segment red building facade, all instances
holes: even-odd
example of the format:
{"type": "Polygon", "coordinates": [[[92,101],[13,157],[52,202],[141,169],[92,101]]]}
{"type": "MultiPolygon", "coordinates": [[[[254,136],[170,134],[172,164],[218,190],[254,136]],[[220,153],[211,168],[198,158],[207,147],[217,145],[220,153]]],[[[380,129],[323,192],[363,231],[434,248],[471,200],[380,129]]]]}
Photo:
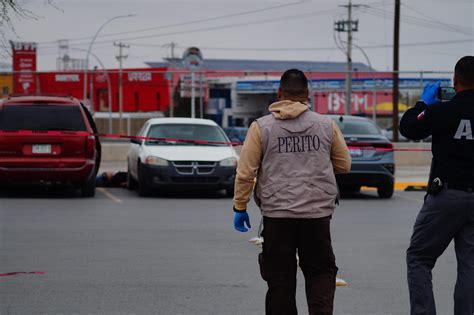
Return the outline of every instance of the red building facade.
{"type": "MultiPolygon", "coordinates": [[[[123,112],[143,112],[166,111],[170,101],[170,88],[169,81],[164,79],[164,73],[167,68],[157,69],[144,68],[146,69],[127,69],[122,72],[123,88],[123,112]]],[[[119,111],[119,74],[118,70],[96,70],[88,72],[88,81],[86,94],[87,98],[92,100],[92,107],[95,112],[105,112],[109,111],[109,99],[111,102],[111,111],[115,112],[119,111]]],[[[84,72],[62,72],[46,72],[37,74],[37,89],[39,93],[46,94],[57,94],[70,95],[82,100],[84,97],[84,72]]]]}

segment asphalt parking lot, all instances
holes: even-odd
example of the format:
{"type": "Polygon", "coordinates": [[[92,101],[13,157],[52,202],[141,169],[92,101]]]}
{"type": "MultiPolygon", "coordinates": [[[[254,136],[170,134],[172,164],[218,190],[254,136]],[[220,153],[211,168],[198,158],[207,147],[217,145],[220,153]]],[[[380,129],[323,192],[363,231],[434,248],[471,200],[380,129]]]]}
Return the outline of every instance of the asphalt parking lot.
{"type": "MultiPolygon", "coordinates": [[[[47,191],[40,189],[0,191],[0,273],[17,272],[44,272],[44,274],[23,274],[0,277],[0,314],[264,314],[265,283],[260,279],[256,258],[259,248],[247,241],[257,233],[259,214],[254,203],[249,210],[253,227],[251,232],[244,234],[235,232],[232,227],[231,200],[218,193],[163,195],[141,199],[133,192],[118,188],[99,188],[96,198],[82,199],[74,192],[62,189],[47,191]]],[[[408,292],[405,279],[405,254],[415,217],[422,203],[424,193],[398,191],[391,200],[377,199],[375,191],[364,191],[359,194],[348,196],[342,201],[333,219],[333,241],[341,277],[350,284],[346,287],[339,287],[336,293],[335,314],[408,314],[408,292]]],[[[452,246],[440,260],[434,272],[438,314],[452,314],[452,296],[456,273],[456,264],[452,246]]],[[[303,280],[299,272],[298,301],[300,313],[306,314],[303,280]]]]}

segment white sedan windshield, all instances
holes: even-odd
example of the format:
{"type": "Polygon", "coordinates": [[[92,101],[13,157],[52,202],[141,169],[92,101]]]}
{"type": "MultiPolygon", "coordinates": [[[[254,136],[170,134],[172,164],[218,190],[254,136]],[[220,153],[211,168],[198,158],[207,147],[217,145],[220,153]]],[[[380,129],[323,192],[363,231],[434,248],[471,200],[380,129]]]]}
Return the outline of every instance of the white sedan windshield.
{"type": "MultiPolygon", "coordinates": [[[[164,140],[149,140],[145,143],[149,145],[195,145],[200,143],[193,143],[192,141],[224,142],[228,142],[227,137],[221,129],[215,126],[186,124],[159,124],[150,127],[147,137],[154,138],[159,138],[164,140]],[[190,141],[191,142],[181,142],[176,140],[190,141]]],[[[224,144],[203,144],[206,145],[226,145],[224,144]]]]}

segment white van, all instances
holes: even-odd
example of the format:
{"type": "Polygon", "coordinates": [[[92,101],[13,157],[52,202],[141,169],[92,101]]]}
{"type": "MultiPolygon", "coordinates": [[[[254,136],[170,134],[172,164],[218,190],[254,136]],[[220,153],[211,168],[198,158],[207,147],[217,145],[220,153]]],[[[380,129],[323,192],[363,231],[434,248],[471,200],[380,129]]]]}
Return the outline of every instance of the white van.
{"type": "Polygon", "coordinates": [[[188,118],[155,118],[147,121],[137,136],[155,138],[146,140],[132,139],[127,159],[128,165],[128,189],[137,189],[140,196],[148,195],[153,189],[174,190],[218,190],[225,189],[228,196],[233,196],[234,184],[238,155],[223,130],[213,120],[188,118]]]}

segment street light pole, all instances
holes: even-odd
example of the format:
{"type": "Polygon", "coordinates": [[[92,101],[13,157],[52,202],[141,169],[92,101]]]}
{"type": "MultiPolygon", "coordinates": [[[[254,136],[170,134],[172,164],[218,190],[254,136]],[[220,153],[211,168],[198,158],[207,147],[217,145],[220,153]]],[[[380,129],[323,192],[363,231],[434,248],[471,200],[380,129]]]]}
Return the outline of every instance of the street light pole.
{"type": "Polygon", "coordinates": [[[349,0],[348,11],[348,41],[347,39],[348,44],[347,49],[347,65],[346,84],[345,111],[345,115],[352,115],[352,37],[353,28],[352,21],[352,4],[351,0],[349,0]]]}
{"type": "Polygon", "coordinates": [[[372,90],[373,96],[372,102],[373,104],[372,118],[374,122],[375,124],[376,122],[376,107],[377,103],[376,98],[376,83],[375,72],[373,68],[369,58],[365,51],[358,45],[353,43],[353,46],[357,48],[361,51],[367,62],[368,66],[372,69],[373,91],[372,90]]]}
{"type": "Polygon", "coordinates": [[[134,14],[130,14],[126,15],[121,15],[113,17],[104,22],[98,29],[94,35],[89,45],[86,55],[84,69],[84,74],[83,101],[85,103],[87,99],[87,79],[89,63],[89,58],[92,48],[93,45],[96,39],[103,28],[108,24],[114,20],[122,18],[132,17],[136,15],[134,14]]]}
{"type": "Polygon", "coordinates": [[[394,28],[394,33],[393,56],[393,87],[392,91],[393,105],[393,141],[398,143],[399,139],[399,116],[398,118],[399,112],[399,56],[399,49],[400,27],[400,12],[401,0],[395,0],[394,28]]]}
{"type": "MultiPolygon", "coordinates": [[[[89,52],[92,57],[94,57],[99,64],[103,70],[104,75],[105,73],[107,83],[108,95],[108,128],[109,134],[113,134],[112,117],[112,90],[110,77],[104,65],[97,55],[91,52],[89,52]]],[[[85,49],[77,48],[71,48],[71,49],[79,51],[86,51],[85,49]]]]}

